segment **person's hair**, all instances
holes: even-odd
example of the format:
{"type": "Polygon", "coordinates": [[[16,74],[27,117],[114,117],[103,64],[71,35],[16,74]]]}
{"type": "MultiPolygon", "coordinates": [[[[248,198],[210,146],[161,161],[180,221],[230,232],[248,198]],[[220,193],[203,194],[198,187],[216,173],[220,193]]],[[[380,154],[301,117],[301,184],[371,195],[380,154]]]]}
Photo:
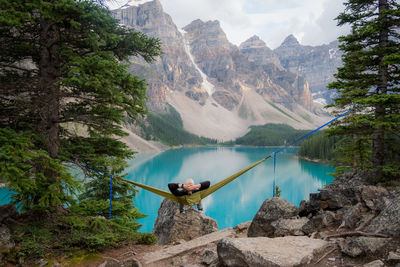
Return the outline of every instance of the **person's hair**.
{"type": "Polygon", "coordinates": [[[194,185],[194,180],[192,178],[188,178],[185,183],[185,185],[191,185],[189,184],[194,185]]]}
{"type": "MultiPolygon", "coordinates": [[[[185,185],[194,185],[194,180],[192,178],[188,178],[185,183],[185,185]]],[[[188,194],[191,195],[192,193],[192,191],[188,191],[188,194]]]]}

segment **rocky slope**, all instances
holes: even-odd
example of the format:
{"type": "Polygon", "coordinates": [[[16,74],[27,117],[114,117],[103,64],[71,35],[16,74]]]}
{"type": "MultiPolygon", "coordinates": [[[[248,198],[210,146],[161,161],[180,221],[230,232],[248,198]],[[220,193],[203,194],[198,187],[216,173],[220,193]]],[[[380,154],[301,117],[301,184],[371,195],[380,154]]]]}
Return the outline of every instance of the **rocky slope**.
{"type": "Polygon", "coordinates": [[[164,54],[153,64],[148,64],[139,59],[132,59],[131,72],[145,78],[149,84],[148,89],[149,107],[158,112],[164,112],[167,103],[173,106],[180,114],[183,120],[185,129],[195,134],[220,140],[230,140],[247,133],[249,125],[258,125],[268,123],[285,123],[297,128],[312,128],[326,120],[315,114],[310,91],[306,80],[300,76],[282,68],[276,55],[256,37],[247,41],[239,48],[229,42],[218,21],[207,21],[196,20],[179,31],[169,15],[164,12],[159,1],[155,0],[143,3],[134,1],[129,5],[113,11],[114,16],[124,24],[161,40],[164,54]]]}
{"type": "Polygon", "coordinates": [[[342,54],[338,47],[338,41],[334,41],[326,45],[316,46],[307,46],[301,45],[293,35],[289,35],[279,47],[274,50],[274,53],[278,56],[281,63],[284,68],[294,73],[296,73],[304,77],[308,81],[314,100],[322,103],[331,102],[335,94],[335,93],[327,89],[327,85],[334,80],[333,74],[337,72],[337,67],[342,66],[341,56],[342,54]]]}

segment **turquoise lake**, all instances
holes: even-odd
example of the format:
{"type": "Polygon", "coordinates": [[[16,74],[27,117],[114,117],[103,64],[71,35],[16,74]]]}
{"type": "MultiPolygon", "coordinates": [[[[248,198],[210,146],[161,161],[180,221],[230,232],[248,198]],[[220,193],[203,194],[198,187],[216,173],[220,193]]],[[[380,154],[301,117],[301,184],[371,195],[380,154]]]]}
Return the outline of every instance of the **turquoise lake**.
{"type": "MultiPolygon", "coordinates": [[[[167,183],[172,182],[184,183],[187,178],[193,178],[196,184],[207,179],[213,184],[225,178],[271,154],[279,148],[249,147],[199,147],[191,148],[172,149],[158,154],[147,153],[140,154],[130,162],[130,166],[127,170],[129,179],[168,191],[167,183]]],[[[219,229],[235,226],[240,223],[252,220],[265,199],[272,197],[273,193],[273,158],[270,158],[215,192],[202,201],[206,215],[215,219],[218,223],[219,229]]],[[[309,198],[309,193],[316,192],[320,188],[333,181],[333,177],[327,174],[334,170],[330,165],[300,160],[295,156],[299,148],[288,148],[277,155],[276,168],[276,183],[282,192],[280,196],[298,206],[301,200],[309,198]]],[[[163,198],[150,192],[138,188],[138,192],[134,200],[140,211],[148,215],[146,218],[139,220],[143,225],[140,231],[150,232],[153,228],[157,216],[158,210],[163,198]]]]}
{"type": "MultiPolygon", "coordinates": [[[[194,179],[196,183],[207,180],[213,184],[225,178],[271,154],[279,148],[249,147],[198,147],[194,148],[184,148],[168,150],[162,153],[146,153],[138,154],[135,159],[130,161],[130,166],[126,171],[129,179],[168,191],[167,184],[171,182],[183,182],[189,177],[194,179]]],[[[265,199],[272,197],[274,176],[273,169],[273,158],[270,158],[217,191],[203,200],[205,214],[215,219],[218,223],[219,229],[235,226],[240,223],[252,220],[265,199]]],[[[309,198],[309,193],[316,192],[320,188],[333,181],[333,177],[327,174],[334,170],[330,165],[300,160],[295,156],[299,148],[288,148],[277,155],[276,170],[276,183],[282,192],[280,196],[298,206],[301,200],[309,198]]],[[[136,207],[143,213],[149,216],[138,221],[143,225],[140,231],[149,233],[153,228],[157,216],[158,210],[163,198],[138,187],[138,192],[134,199],[136,207]]],[[[6,188],[1,188],[0,193],[0,204],[10,203],[10,194],[6,188]]]]}

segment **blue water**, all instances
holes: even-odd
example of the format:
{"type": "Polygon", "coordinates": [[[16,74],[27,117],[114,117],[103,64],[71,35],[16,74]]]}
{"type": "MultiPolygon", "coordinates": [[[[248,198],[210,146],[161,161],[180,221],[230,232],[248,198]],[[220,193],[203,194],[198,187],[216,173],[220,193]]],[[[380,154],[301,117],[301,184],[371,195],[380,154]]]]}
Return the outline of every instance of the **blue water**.
{"type": "Polygon", "coordinates": [[[0,188],[0,205],[2,205],[10,203],[12,201],[11,196],[11,191],[8,190],[8,188],[0,188]]]}
{"type": "MultiPolygon", "coordinates": [[[[171,182],[183,182],[188,178],[193,178],[196,184],[207,179],[213,184],[254,163],[277,150],[277,148],[231,147],[198,147],[196,148],[185,148],[169,150],[160,154],[150,153],[140,154],[130,162],[130,166],[127,170],[129,179],[168,191],[167,184],[171,182]]],[[[203,200],[203,205],[205,209],[205,214],[217,220],[219,229],[235,226],[240,223],[252,220],[265,199],[272,197],[273,193],[273,157],[261,164],[220,189],[203,200]]],[[[289,148],[277,154],[276,177],[276,183],[282,192],[280,196],[298,206],[300,201],[309,198],[309,193],[314,192],[333,181],[333,177],[327,174],[334,169],[329,165],[300,160],[295,156],[299,148],[289,148]]],[[[134,200],[140,211],[149,216],[138,221],[143,224],[141,231],[150,232],[154,225],[159,207],[163,198],[150,192],[138,188],[138,192],[134,200]]]]}
{"type": "MultiPolygon", "coordinates": [[[[129,174],[127,179],[133,180],[168,191],[167,184],[171,182],[183,182],[189,177],[194,179],[196,183],[209,179],[213,184],[256,162],[277,150],[277,148],[231,147],[198,147],[192,148],[171,149],[162,153],[147,153],[139,154],[130,163],[130,167],[126,170],[129,174]]],[[[248,221],[252,219],[265,199],[272,197],[273,191],[273,158],[270,158],[203,200],[203,205],[205,209],[205,214],[217,220],[219,229],[235,226],[240,223],[248,221]]],[[[289,148],[277,154],[276,175],[276,183],[282,192],[280,196],[298,206],[302,199],[308,199],[310,193],[333,181],[332,176],[328,175],[334,169],[329,165],[300,160],[295,156],[299,148],[289,148]]],[[[138,192],[134,199],[136,207],[148,217],[138,220],[143,225],[140,231],[147,232],[151,231],[157,216],[158,210],[163,198],[138,187],[138,192]]],[[[10,203],[11,195],[7,188],[1,188],[0,193],[0,204],[10,203]]]]}

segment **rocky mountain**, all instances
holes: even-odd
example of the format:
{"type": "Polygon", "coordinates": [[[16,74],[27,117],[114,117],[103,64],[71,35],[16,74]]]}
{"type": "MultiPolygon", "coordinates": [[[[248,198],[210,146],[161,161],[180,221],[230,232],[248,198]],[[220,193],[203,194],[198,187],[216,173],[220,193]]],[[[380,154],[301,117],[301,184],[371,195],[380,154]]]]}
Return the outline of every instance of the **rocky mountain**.
{"type": "Polygon", "coordinates": [[[313,95],[314,101],[320,102],[323,104],[331,102],[336,92],[327,90],[327,85],[334,80],[333,74],[337,72],[338,67],[342,66],[341,56],[342,54],[338,47],[338,41],[334,41],[326,45],[316,46],[307,46],[301,45],[293,35],[289,35],[279,47],[274,50],[274,52],[278,57],[283,67],[291,72],[296,73],[306,78],[310,86],[310,89],[313,95]]]}
{"type": "Polygon", "coordinates": [[[158,112],[165,112],[170,104],[180,113],[185,129],[198,135],[223,140],[230,140],[243,135],[248,131],[248,126],[269,123],[285,123],[297,128],[312,128],[325,119],[315,114],[311,92],[305,78],[284,68],[278,56],[256,36],[251,38],[238,47],[229,42],[218,21],[207,21],[195,20],[181,30],[177,28],[170,16],[164,12],[159,1],[138,1],[132,0],[126,5],[113,11],[114,16],[120,20],[122,24],[160,39],[162,43],[163,55],[153,63],[149,64],[137,58],[131,60],[130,71],[134,74],[145,78],[149,84],[147,93],[149,98],[148,107],[158,112]]]}

